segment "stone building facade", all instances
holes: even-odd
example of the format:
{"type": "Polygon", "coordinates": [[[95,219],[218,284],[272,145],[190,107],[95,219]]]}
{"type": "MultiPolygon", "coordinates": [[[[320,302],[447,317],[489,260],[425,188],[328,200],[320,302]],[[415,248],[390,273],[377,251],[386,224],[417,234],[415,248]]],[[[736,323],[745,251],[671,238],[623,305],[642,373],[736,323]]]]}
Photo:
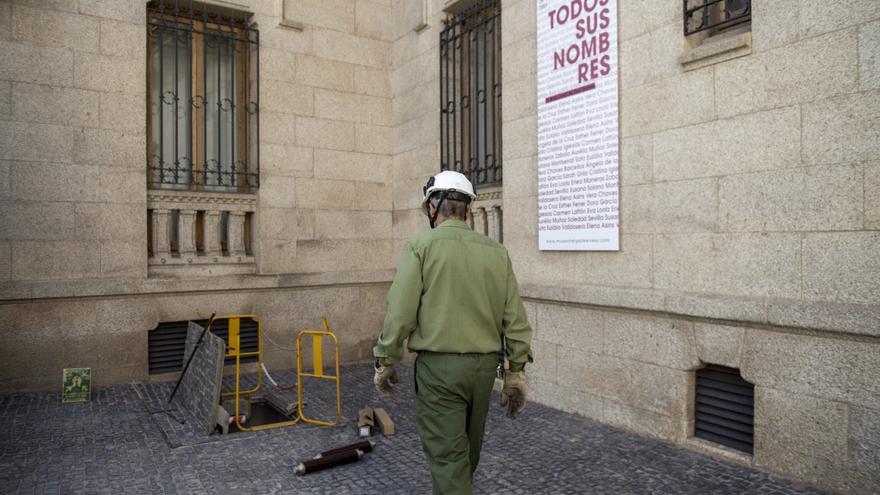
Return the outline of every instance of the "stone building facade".
{"type": "MultiPolygon", "coordinates": [[[[749,22],[724,32],[683,36],[680,0],[619,0],[621,248],[619,252],[542,252],[537,249],[536,1],[500,0],[501,149],[504,180],[480,191],[475,227],[505,242],[513,259],[535,332],[535,365],[529,369],[534,400],[584,416],[841,491],[869,493],[880,487],[880,198],[880,3],[874,0],[835,2],[754,0],[749,22]],[[742,454],[694,436],[697,374],[708,363],[735,369],[754,387],[753,455],[742,454]]],[[[150,116],[148,5],[144,0],[0,0],[0,315],[4,324],[0,391],[55,389],[63,367],[91,366],[96,386],[169,377],[148,375],[148,333],[160,323],[225,314],[258,314],[269,337],[290,344],[297,330],[316,327],[325,314],[339,337],[344,361],[366,360],[383,318],[384,300],[403,241],[428,225],[418,209],[422,184],[440,168],[440,34],[447,18],[477,2],[465,0],[205,0],[205,7],[245,15],[259,33],[259,136],[259,187],[246,192],[149,188],[150,116]]],[[[291,368],[290,354],[266,345],[268,367],[291,368]]]]}

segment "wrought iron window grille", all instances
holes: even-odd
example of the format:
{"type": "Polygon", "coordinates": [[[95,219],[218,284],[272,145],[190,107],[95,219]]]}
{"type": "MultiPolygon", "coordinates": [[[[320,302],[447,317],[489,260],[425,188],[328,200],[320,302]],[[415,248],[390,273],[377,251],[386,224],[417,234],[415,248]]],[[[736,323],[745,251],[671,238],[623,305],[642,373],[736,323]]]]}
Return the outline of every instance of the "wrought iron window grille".
{"type": "Polygon", "coordinates": [[[683,0],[683,27],[685,36],[713,29],[721,29],[730,27],[750,20],[751,12],[751,0],[683,0]]]}
{"type": "Polygon", "coordinates": [[[219,192],[251,192],[259,187],[259,33],[250,22],[247,14],[184,0],[152,0],[147,4],[148,54],[147,77],[148,95],[147,150],[148,186],[153,189],[172,189],[219,192]]]}
{"type": "Polygon", "coordinates": [[[502,182],[501,77],[501,6],[500,0],[483,0],[475,5],[445,20],[440,36],[439,50],[440,78],[440,142],[441,169],[458,171],[466,175],[477,188],[498,185],[502,182]]]}

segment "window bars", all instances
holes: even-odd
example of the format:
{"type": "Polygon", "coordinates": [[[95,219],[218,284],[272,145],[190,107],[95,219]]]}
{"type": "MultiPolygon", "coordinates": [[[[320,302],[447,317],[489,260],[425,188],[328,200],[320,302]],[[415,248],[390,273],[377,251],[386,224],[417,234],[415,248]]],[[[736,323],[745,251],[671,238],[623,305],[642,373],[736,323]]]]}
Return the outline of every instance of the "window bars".
{"type": "Polygon", "coordinates": [[[444,21],[444,26],[440,34],[440,101],[441,169],[458,171],[466,175],[476,187],[500,184],[502,179],[501,140],[501,6],[499,0],[482,0],[478,4],[459,14],[444,21]]]}
{"type": "Polygon", "coordinates": [[[749,20],[751,13],[751,0],[683,0],[683,27],[685,36],[715,28],[723,28],[732,26],[749,20]]]}
{"type": "Polygon", "coordinates": [[[151,0],[148,5],[148,60],[147,70],[148,104],[147,130],[148,184],[150,188],[227,192],[249,192],[259,187],[259,118],[259,32],[249,25],[246,15],[220,8],[210,8],[191,1],[151,0]]]}

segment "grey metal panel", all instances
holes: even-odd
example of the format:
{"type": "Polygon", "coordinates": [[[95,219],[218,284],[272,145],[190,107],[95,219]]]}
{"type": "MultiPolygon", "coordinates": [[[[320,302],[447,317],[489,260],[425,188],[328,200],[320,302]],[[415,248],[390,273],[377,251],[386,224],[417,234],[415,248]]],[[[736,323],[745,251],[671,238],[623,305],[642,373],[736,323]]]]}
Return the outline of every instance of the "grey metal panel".
{"type": "MultiPolygon", "coordinates": [[[[173,322],[162,322],[154,329],[148,332],[148,355],[149,375],[181,371],[187,332],[188,321],[177,321],[173,322]]],[[[255,352],[259,349],[257,321],[251,319],[242,319],[240,326],[240,344],[243,352],[255,352]]],[[[212,327],[212,333],[223,339],[224,343],[228,345],[228,324],[226,320],[216,320],[212,327]]],[[[240,359],[243,362],[257,362],[257,357],[248,357],[240,359]]],[[[207,324],[207,320],[191,320],[202,327],[207,324]]],[[[224,364],[229,365],[234,364],[235,359],[226,359],[224,364]]]]}
{"type": "Polygon", "coordinates": [[[175,402],[187,409],[193,416],[206,436],[214,430],[217,409],[220,400],[223,365],[223,358],[226,352],[226,346],[220,338],[210,332],[206,332],[200,343],[199,339],[203,332],[203,327],[191,322],[188,326],[185,348],[185,358],[191,359],[191,363],[186,372],[181,378],[179,392],[175,397],[175,402]]]}

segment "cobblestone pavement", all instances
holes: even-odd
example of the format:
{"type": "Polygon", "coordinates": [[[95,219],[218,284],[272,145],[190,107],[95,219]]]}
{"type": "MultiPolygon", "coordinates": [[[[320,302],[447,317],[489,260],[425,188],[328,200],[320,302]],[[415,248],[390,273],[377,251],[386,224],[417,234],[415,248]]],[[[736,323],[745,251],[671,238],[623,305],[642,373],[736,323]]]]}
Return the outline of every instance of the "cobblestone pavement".
{"type": "MultiPolygon", "coordinates": [[[[20,394],[0,396],[0,412],[6,423],[0,434],[0,493],[197,494],[283,493],[290,494],[430,494],[430,476],[416,433],[412,413],[412,372],[405,367],[394,399],[381,399],[371,390],[371,366],[362,364],[343,367],[343,426],[323,428],[305,424],[267,431],[205,436],[195,433],[192,420],[182,424],[185,414],[177,410],[170,416],[159,411],[172,384],[128,385],[97,390],[88,404],[62,404],[59,394],[20,394]],[[390,438],[375,436],[376,448],[358,463],[305,476],[294,475],[295,465],[323,450],[356,441],[356,410],[366,405],[385,407],[396,422],[398,433],[390,438]]],[[[632,434],[532,403],[516,422],[505,418],[496,398],[489,417],[482,460],[475,479],[475,492],[488,494],[677,493],[708,494],[714,493],[813,494],[821,492],[765,473],[721,462],[700,454],[632,434]]],[[[305,386],[309,410],[332,409],[332,399],[318,384],[315,393],[305,386]]]]}

